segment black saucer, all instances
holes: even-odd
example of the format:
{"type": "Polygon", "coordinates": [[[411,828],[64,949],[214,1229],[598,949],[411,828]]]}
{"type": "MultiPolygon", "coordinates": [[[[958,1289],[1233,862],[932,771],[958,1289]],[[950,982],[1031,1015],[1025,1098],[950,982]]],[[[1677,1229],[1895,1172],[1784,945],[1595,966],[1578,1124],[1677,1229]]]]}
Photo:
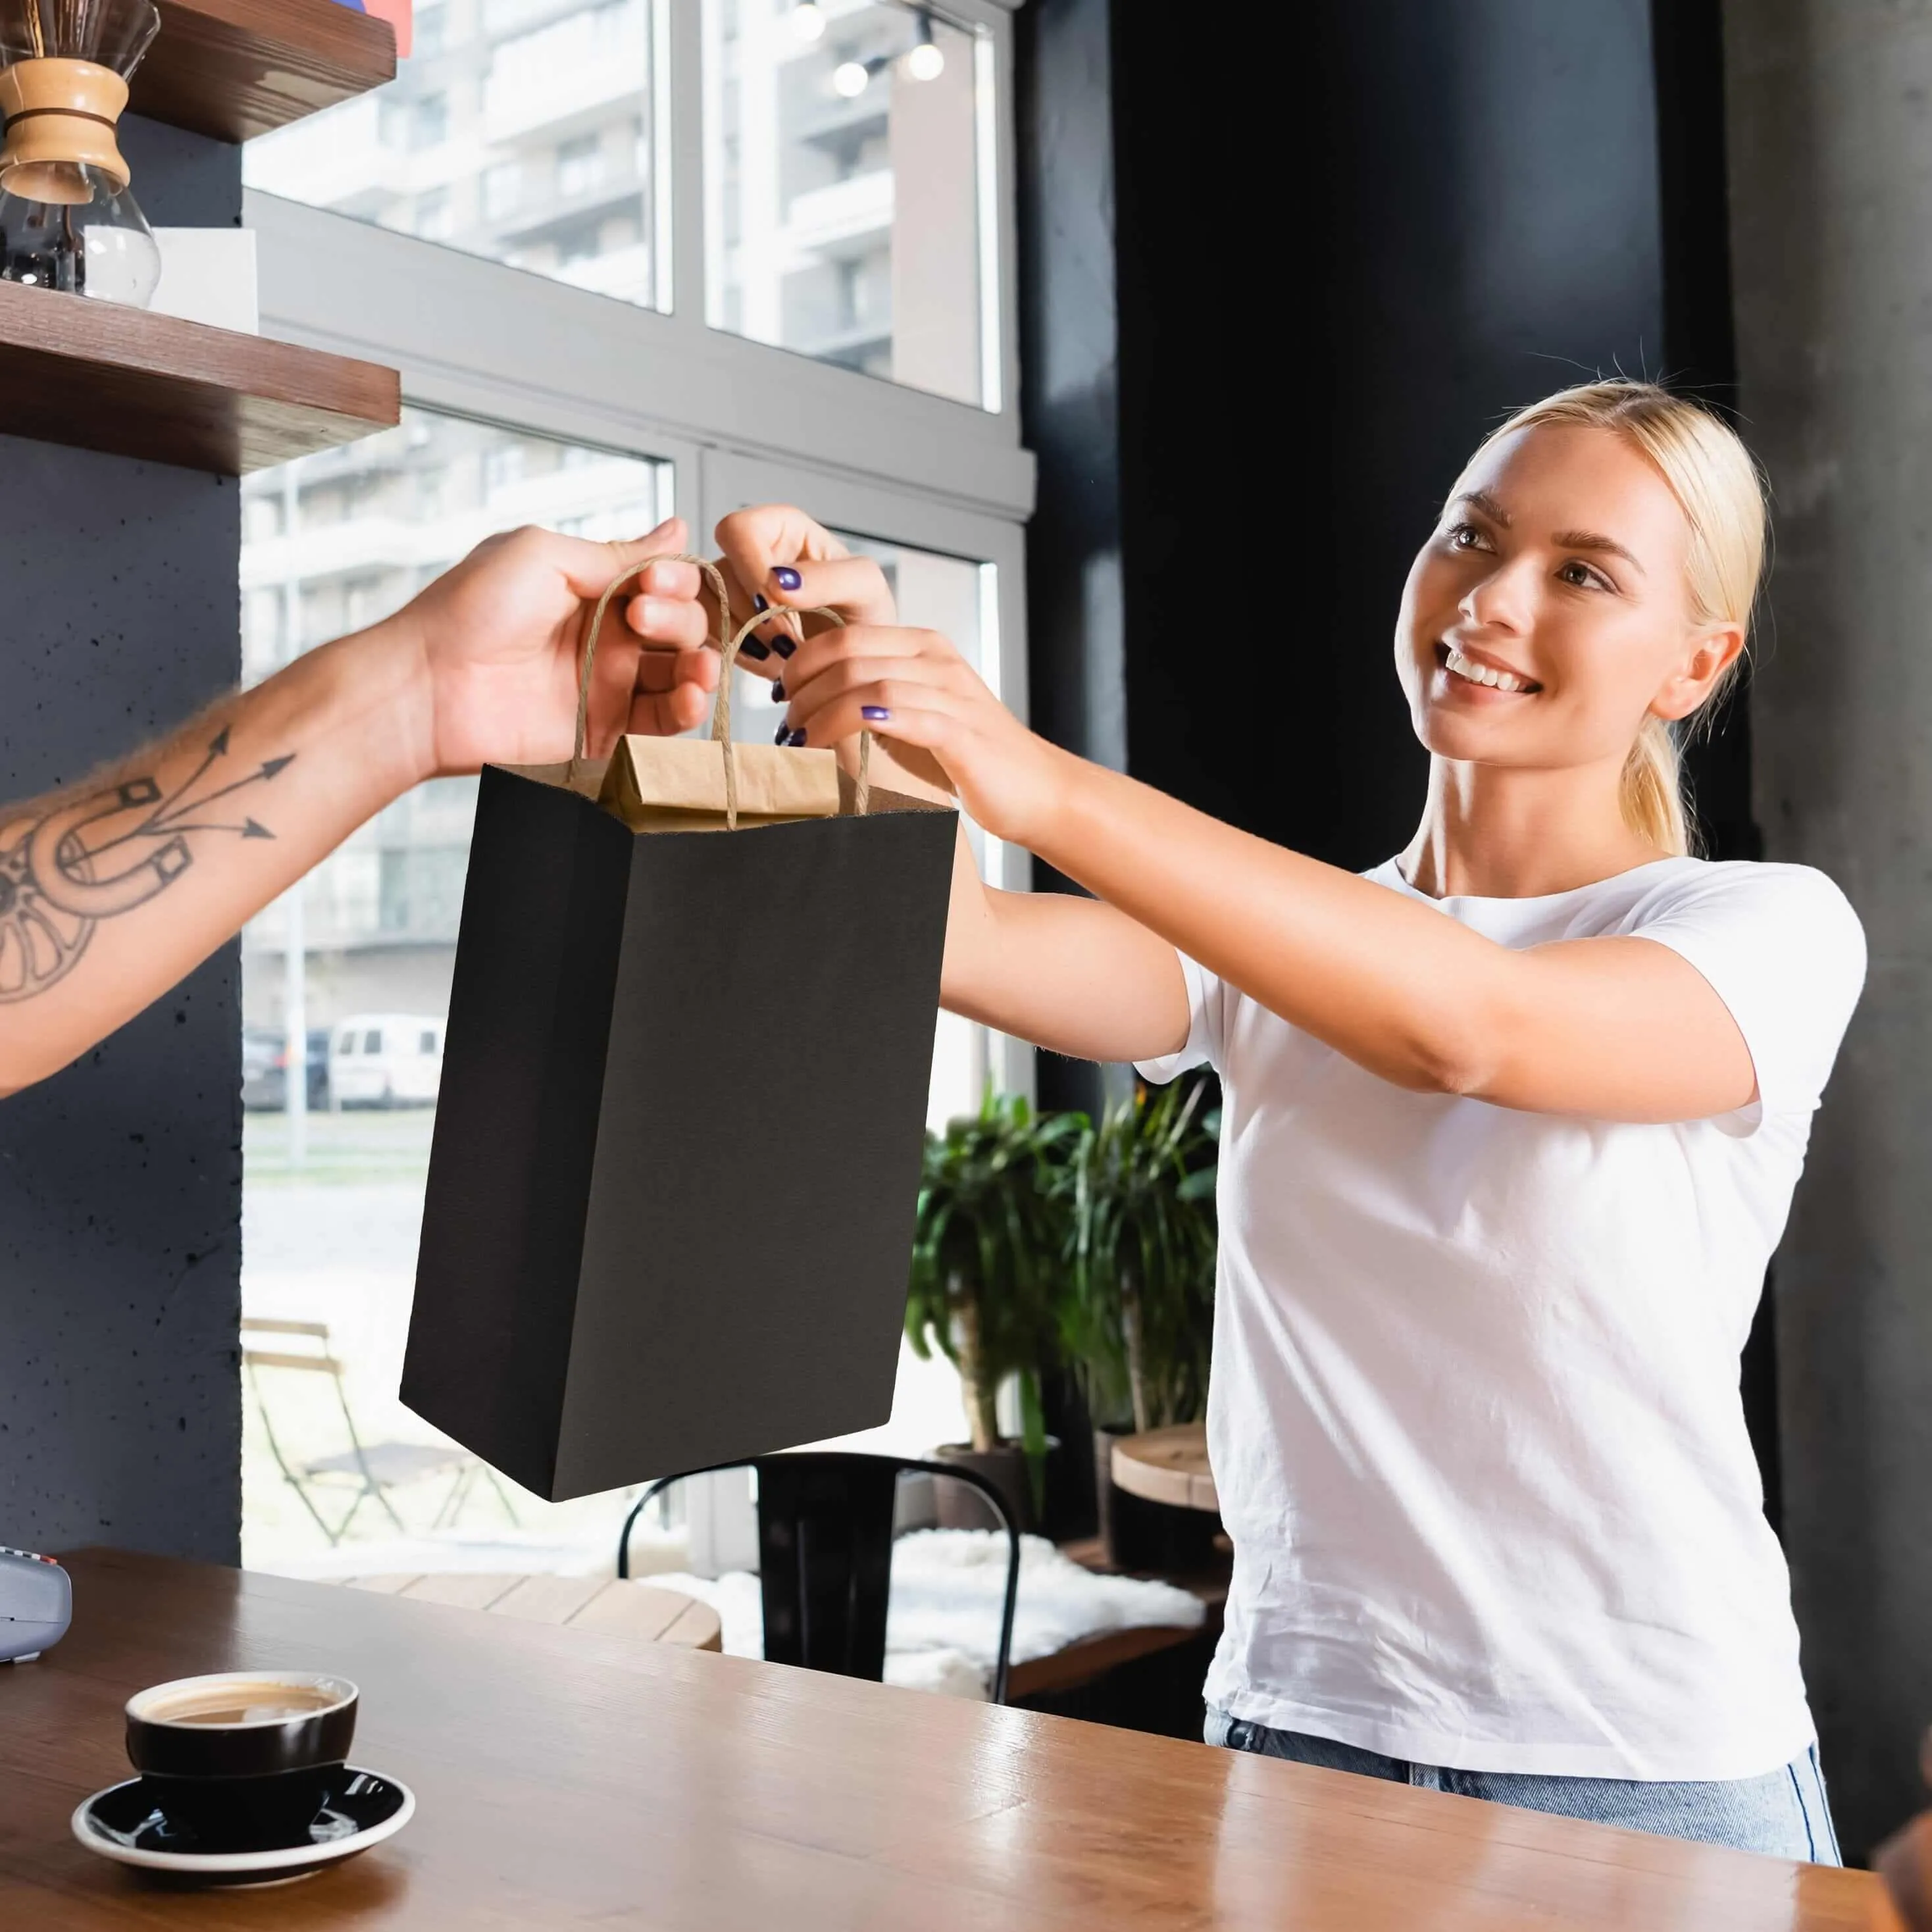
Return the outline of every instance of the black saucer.
{"type": "Polygon", "coordinates": [[[71,1821],[76,1837],[87,1848],[120,1863],[211,1885],[256,1885],[284,1882],[360,1853],[398,1831],[414,1812],[414,1797],[400,1782],[346,1766],[304,1831],[275,1840],[214,1852],[204,1850],[189,1828],[169,1818],[148,1780],[136,1778],[94,1795],[76,1810],[71,1821]]]}

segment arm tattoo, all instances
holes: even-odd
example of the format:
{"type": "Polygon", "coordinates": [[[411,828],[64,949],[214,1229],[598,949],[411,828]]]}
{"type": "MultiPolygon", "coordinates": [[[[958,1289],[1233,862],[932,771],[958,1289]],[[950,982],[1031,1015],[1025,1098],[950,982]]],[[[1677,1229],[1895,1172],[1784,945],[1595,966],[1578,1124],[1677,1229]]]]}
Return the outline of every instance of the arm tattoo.
{"type": "Polygon", "coordinates": [[[225,725],[209,742],[199,764],[182,782],[166,791],[152,776],[133,776],[94,791],[69,797],[49,810],[0,817],[0,1003],[24,1000],[45,990],[70,970],[83,953],[99,921],[144,904],[172,885],[194,862],[190,833],[231,834],[243,838],[272,838],[272,831],[234,807],[208,809],[245,788],[271,781],[294,759],[294,753],[268,760],[239,778],[203,789],[204,778],[223,777],[231,730],[225,725]]]}

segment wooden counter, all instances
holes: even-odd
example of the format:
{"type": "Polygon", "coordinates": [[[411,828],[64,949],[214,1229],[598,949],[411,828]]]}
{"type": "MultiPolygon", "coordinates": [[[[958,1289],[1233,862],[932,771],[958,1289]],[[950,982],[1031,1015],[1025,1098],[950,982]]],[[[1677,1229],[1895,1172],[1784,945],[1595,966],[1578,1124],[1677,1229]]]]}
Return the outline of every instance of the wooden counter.
{"type": "Polygon", "coordinates": [[[678,1932],[1550,1932],[1556,1927],[1670,1932],[1863,1932],[1878,1892],[1870,1877],[1616,1832],[1235,1753],[656,1643],[182,1562],[89,1552],[71,1559],[77,1616],[70,1637],[37,1663],[0,1670],[0,1924],[53,1932],[256,1927],[500,1932],[560,1926],[678,1932]],[[87,1793],[125,1775],[119,1706],[133,1689],[184,1673],[242,1667],[338,1670],[363,1686],[362,1716],[351,1760],[406,1781],[420,1808],[400,1835],[349,1864],[282,1888],[226,1894],[158,1890],[81,1850],[68,1833],[69,1813],[87,1793]]]}

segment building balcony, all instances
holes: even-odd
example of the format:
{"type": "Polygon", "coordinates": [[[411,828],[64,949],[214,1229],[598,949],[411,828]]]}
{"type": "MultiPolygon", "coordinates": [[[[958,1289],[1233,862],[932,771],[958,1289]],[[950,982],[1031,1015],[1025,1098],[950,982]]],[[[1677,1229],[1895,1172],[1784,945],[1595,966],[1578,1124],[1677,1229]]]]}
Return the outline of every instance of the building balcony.
{"type": "Polygon", "coordinates": [[[889,168],[860,175],[796,196],[790,201],[780,235],[781,249],[790,266],[807,265],[814,259],[848,258],[869,252],[891,230],[895,211],[894,176],[889,168]]]}
{"type": "Polygon", "coordinates": [[[612,171],[609,178],[568,196],[535,190],[487,224],[489,251],[494,254],[513,248],[527,248],[542,244],[560,228],[575,225],[589,218],[621,212],[628,207],[640,210],[647,184],[634,171],[612,171]]]}
{"type": "Polygon", "coordinates": [[[539,128],[566,132],[595,123],[604,110],[617,104],[633,104],[641,110],[647,104],[650,56],[647,22],[642,6],[632,6],[607,24],[596,14],[574,14],[520,43],[508,44],[502,58],[493,64],[483,89],[482,134],[491,143],[514,142],[539,128]]]}

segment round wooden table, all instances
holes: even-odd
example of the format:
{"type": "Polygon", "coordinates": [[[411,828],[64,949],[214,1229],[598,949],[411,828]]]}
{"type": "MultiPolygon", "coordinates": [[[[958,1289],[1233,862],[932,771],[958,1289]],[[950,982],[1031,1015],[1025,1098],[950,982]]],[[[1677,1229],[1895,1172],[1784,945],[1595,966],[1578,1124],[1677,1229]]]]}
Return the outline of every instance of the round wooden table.
{"type": "Polygon", "coordinates": [[[562,1625],[713,1652],[722,1650],[722,1625],[712,1607],[680,1592],[610,1577],[459,1573],[371,1574],[343,1580],[350,1588],[416,1600],[469,1608],[534,1622],[562,1625]]]}
{"type": "Polygon", "coordinates": [[[1210,1514],[1219,1513],[1218,1498],[1208,1460],[1204,1424],[1190,1424],[1124,1436],[1115,1443],[1112,1453],[1112,1478],[1119,1488],[1147,1501],[1210,1514]]]}

